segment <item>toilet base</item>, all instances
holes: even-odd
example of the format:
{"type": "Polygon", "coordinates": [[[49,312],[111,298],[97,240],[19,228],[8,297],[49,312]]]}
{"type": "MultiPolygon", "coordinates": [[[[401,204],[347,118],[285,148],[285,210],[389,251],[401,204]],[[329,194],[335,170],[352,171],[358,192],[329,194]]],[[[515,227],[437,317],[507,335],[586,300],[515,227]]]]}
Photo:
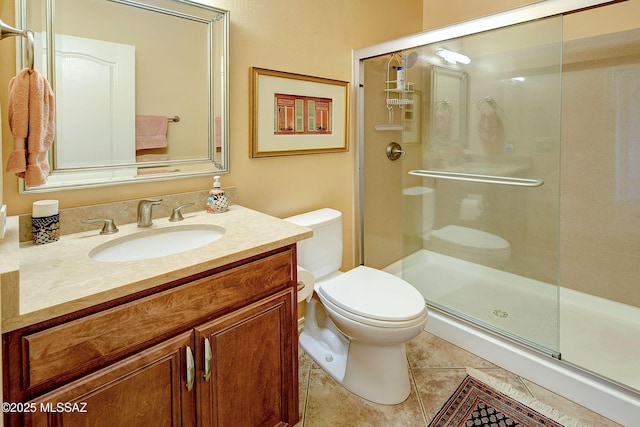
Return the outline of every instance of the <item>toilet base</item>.
{"type": "Polygon", "coordinates": [[[410,385],[406,353],[404,343],[391,346],[375,346],[348,340],[346,353],[336,352],[303,331],[299,338],[299,342],[304,351],[326,372],[335,380],[348,390],[361,397],[375,403],[390,405],[398,404],[406,400],[410,393],[410,385]]]}
{"type": "Polygon", "coordinates": [[[347,367],[342,385],[354,393],[372,402],[389,405],[399,404],[407,399],[410,393],[409,371],[404,343],[391,346],[374,346],[351,340],[347,360],[347,367]]]}
{"type": "Polygon", "coordinates": [[[408,365],[404,343],[389,345],[374,345],[345,337],[326,314],[321,303],[314,298],[307,307],[305,318],[305,327],[299,338],[300,346],[319,366],[340,384],[353,393],[363,398],[376,403],[390,405],[401,403],[410,395],[410,387],[408,365]]]}

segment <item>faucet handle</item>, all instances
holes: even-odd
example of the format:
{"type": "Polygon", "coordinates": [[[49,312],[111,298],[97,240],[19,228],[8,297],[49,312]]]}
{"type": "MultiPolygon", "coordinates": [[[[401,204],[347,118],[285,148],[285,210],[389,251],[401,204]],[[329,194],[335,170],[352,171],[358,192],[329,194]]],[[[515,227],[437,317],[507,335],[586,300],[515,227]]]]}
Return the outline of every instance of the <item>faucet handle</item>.
{"type": "Polygon", "coordinates": [[[184,218],[180,210],[186,207],[195,206],[195,203],[191,202],[193,203],[189,203],[181,205],[173,209],[173,210],[172,214],[168,221],[175,222],[182,221],[184,218]]]}
{"type": "Polygon", "coordinates": [[[118,232],[119,230],[115,224],[113,219],[89,219],[87,220],[81,220],[82,223],[91,224],[91,223],[104,222],[103,228],[100,232],[101,235],[108,234],[113,234],[118,232]]]}

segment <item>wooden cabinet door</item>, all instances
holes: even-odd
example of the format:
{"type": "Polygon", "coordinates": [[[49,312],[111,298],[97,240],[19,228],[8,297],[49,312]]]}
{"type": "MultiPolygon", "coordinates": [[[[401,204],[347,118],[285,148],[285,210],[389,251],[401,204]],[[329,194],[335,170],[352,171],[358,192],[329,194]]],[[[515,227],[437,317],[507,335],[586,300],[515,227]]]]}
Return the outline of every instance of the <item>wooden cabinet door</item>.
{"type": "Polygon", "coordinates": [[[197,412],[199,426],[234,427],[284,426],[296,424],[299,418],[298,403],[297,344],[297,321],[295,317],[295,295],[291,288],[272,296],[195,329],[197,353],[196,365],[201,372],[197,376],[197,412]]]}
{"type": "Polygon", "coordinates": [[[52,426],[75,427],[122,427],[195,426],[195,414],[194,387],[187,391],[187,368],[192,365],[188,363],[188,353],[193,351],[193,332],[190,331],[163,342],[153,347],[43,395],[29,402],[34,411],[25,415],[23,425],[37,427],[52,426]]]}

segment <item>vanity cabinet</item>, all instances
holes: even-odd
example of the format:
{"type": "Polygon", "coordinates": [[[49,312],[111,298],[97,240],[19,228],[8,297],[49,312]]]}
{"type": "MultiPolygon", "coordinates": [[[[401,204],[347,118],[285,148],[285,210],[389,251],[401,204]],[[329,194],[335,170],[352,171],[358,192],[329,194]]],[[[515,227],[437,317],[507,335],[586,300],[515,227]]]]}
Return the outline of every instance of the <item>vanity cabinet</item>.
{"type": "Polygon", "coordinates": [[[284,426],[297,424],[298,418],[297,327],[295,272],[295,245],[289,246],[211,271],[172,281],[144,292],[97,307],[3,334],[3,387],[5,401],[20,402],[22,411],[5,413],[5,425],[10,426],[203,426],[284,426]]]}

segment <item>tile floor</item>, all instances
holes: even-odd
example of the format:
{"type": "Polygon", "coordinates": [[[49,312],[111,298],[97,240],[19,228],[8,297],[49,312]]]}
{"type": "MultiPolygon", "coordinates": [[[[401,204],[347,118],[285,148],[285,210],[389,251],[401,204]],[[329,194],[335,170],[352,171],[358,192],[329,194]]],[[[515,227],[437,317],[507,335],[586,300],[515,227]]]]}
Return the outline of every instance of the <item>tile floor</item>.
{"type": "Polygon", "coordinates": [[[323,371],[300,348],[299,371],[300,405],[300,421],[296,427],[309,427],[346,426],[350,427],[369,426],[382,427],[403,426],[427,426],[429,422],[455,390],[466,374],[466,367],[473,367],[507,383],[589,426],[596,427],[620,425],[586,409],[547,390],[424,331],[422,334],[407,344],[407,354],[409,362],[412,390],[408,399],[399,405],[391,406],[375,404],[359,397],[344,389],[323,371]]]}

